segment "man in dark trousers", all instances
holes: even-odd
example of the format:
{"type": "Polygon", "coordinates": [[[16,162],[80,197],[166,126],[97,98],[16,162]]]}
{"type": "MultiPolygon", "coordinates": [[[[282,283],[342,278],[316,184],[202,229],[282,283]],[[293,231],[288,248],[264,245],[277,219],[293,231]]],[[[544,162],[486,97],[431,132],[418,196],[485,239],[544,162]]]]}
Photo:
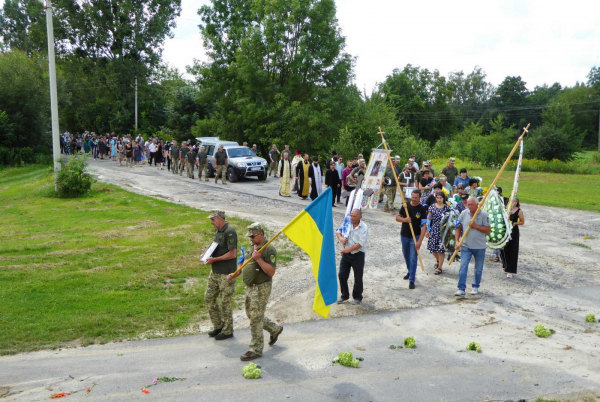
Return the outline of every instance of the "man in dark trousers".
{"type": "Polygon", "coordinates": [[[363,276],[365,260],[365,251],[368,240],[368,227],[362,220],[362,213],[358,208],[351,211],[350,217],[352,228],[348,238],[344,238],[341,233],[337,232],[336,237],[343,246],[338,276],[340,284],[341,296],[338,300],[338,305],[346,302],[349,298],[348,280],[350,273],[350,268],[354,270],[353,304],[357,305],[361,304],[363,297],[363,276]]]}
{"type": "Polygon", "coordinates": [[[396,217],[396,221],[402,223],[400,237],[401,239],[402,251],[408,271],[403,280],[409,280],[409,289],[414,289],[418,258],[417,251],[421,247],[426,230],[427,209],[420,203],[421,193],[419,190],[414,190],[411,195],[411,202],[407,205],[408,211],[408,215],[403,205],[396,217]],[[409,224],[412,223],[415,237],[417,241],[416,247],[413,239],[409,224]]]}

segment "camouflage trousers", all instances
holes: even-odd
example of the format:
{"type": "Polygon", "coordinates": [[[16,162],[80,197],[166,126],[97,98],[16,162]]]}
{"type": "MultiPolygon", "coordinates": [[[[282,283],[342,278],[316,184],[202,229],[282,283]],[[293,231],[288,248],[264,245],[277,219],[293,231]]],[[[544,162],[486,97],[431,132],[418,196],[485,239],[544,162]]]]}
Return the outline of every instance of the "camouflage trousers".
{"type": "Polygon", "coordinates": [[[226,184],[226,173],[227,171],[226,166],[222,165],[218,165],[220,166],[217,166],[215,178],[215,185],[218,181],[220,175],[222,178],[222,183],[225,184],[226,184]]]}
{"type": "Polygon", "coordinates": [[[194,164],[187,161],[186,160],[186,164],[187,174],[188,178],[194,178],[194,164]]]}
{"type": "Polygon", "coordinates": [[[179,159],[177,158],[172,158],[172,165],[171,169],[173,174],[177,174],[178,173],[178,169],[179,159]]]}
{"type": "Polygon", "coordinates": [[[387,198],[385,207],[384,208],[384,212],[393,212],[394,210],[394,202],[396,194],[397,188],[396,186],[386,186],[388,187],[384,187],[384,193],[387,198]]]}
{"type": "Polygon", "coordinates": [[[208,174],[209,172],[207,163],[203,164],[199,164],[198,167],[198,179],[201,180],[202,180],[202,175],[204,171],[205,181],[209,181],[208,174]]]}
{"type": "Polygon", "coordinates": [[[271,173],[274,173],[275,177],[278,177],[278,162],[271,162],[269,168],[269,175],[270,177],[271,173]]]}
{"type": "Polygon", "coordinates": [[[246,295],[245,306],[246,314],[250,321],[251,336],[250,351],[262,356],[264,342],[263,329],[272,335],[278,332],[281,327],[265,316],[265,312],[272,286],[272,280],[261,284],[246,286],[246,295]]]}
{"type": "Polygon", "coordinates": [[[233,330],[232,298],[235,290],[235,280],[227,281],[227,274],[218,274],[211,272],[208,279],[205,294],[205,302],[209,315],[211,321],[215,329],[222,328],[222,333],[227,334],[231,334],[233,330]],[[218,300],[221,296],[221,301],[220,306],[218,300]]]}

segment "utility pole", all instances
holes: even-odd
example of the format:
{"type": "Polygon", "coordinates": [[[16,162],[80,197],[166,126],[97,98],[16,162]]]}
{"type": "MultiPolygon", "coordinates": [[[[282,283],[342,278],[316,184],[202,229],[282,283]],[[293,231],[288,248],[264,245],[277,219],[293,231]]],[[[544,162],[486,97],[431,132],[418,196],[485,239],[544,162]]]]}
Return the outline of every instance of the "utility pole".
{"type": "Polygon", "coordinates": [[[51,0],[46,0],[46,7],[47,31],[48,52],[51,109],[52,137],[54,167],[55,187],[55,191],[57,191],[57,184],[58,174],[61,170],[60,157],[59,122],[57,98],[56,73],[55,58],[55,45],[53,31],[53,12],[51,0]]]}
{"type": "Polygon", "coordinates": [[[135,129],[137,132],[138,126],[138,90],[137,75],[135,78],[135,129]]]}

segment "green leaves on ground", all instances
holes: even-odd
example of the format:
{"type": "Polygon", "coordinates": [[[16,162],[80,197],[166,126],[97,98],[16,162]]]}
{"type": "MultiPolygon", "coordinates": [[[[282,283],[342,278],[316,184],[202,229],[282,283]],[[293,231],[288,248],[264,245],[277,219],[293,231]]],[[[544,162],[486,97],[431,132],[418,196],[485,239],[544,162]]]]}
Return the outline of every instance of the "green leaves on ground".
{"type": "Polygon", "coordinates": [[[416,345],[414,337],[411,336],[404,339],[403,343],[405,348],[414,348],[416,345]]]}
{"type": "Polygon", "coordinates": [[[534,330],[536,337],[547,338],[556,332],[552,329],[546,329],[543,324],[539,324],[535,326],[534,330]]]}
{"type": "Polygon", "coordinates": [[[596,318],[594,314],[590,313],[591,314],[587,314],[585,318],[585,321],[589,323],[593,323],[596,322],[596,318]]]}
{"type": "Polygon", "coordinates": [[[361,360],[363,359],[359,358],[354,358],[352,352],[342,352],[338,354],[338,356],[333,361],[334,365],[336,363],[349,367],[358,368],[361,360]]]}
{"type": "Polygon", "coordinates": [[[242,368],[242,373],[245,379],[257,379],[261,377],[262,369],[254,363],[250,362],[250,363],[242,368]]]}
{"type": "Polygon", "coordinates": [[[466,350],[471,351],[476,351],[477,353],[481,353],[482,351],[481,345],[476,342],[470,342],[466,348],[466,350]]]}

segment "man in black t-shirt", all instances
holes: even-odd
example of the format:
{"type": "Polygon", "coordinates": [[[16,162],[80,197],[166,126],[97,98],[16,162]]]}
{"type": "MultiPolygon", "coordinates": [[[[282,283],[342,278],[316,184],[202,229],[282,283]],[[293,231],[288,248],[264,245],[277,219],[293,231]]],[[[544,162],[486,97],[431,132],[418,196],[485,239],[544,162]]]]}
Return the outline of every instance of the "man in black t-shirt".
{"type": "Polygon", "coordinates": [[[427,230],[425,221],[427,216],[427,210],[424,206],[420,204],[421,194],[420,190],[414,190],[411,195],[411,202],[407,205],[408,215],[403,205],[396,217],[396,221],[402,223],[401,232],[401,241],[403,254],[407,267],[408,273],[402,278],[409,281],[409,289],[415,289],[415,280],[417,265],[417,250],[421,247],[423,239],[427,230]],[[415,237],[417,240],[416,246],[410,229],[409,222],[412,223],[415,237]]]}

